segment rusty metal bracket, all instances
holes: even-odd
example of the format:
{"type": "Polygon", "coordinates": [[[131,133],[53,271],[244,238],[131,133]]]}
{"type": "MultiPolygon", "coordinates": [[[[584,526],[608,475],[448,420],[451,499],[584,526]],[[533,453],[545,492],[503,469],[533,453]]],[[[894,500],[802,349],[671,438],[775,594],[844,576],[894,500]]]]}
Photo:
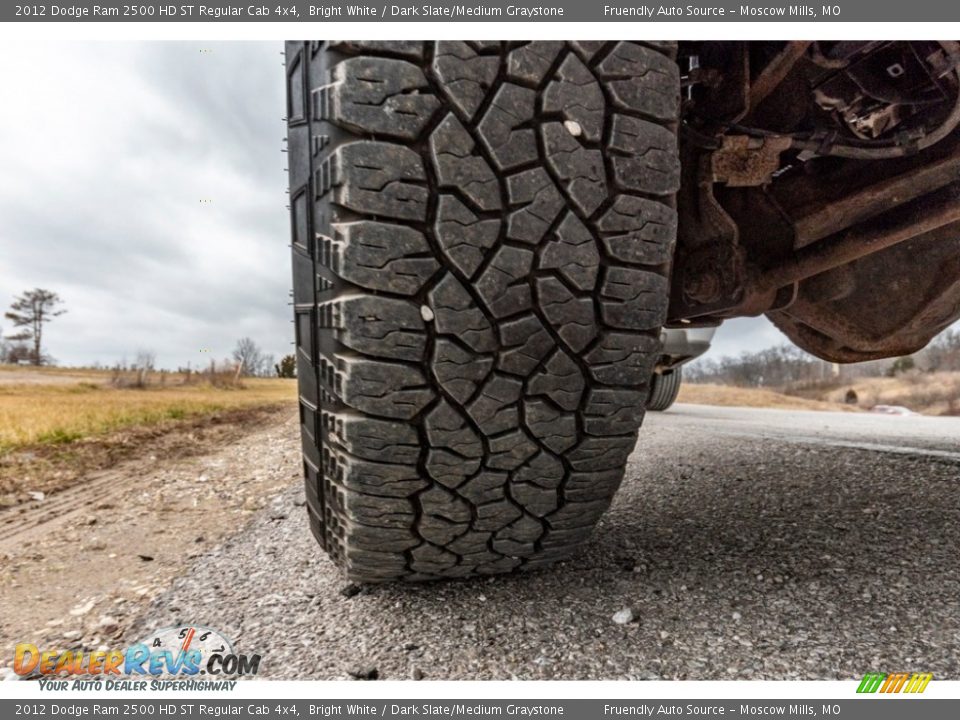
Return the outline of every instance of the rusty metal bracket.
{"type": "Polygon", "coordinates": [[[791,146],[792,138],[774,136],[762,138],[744,135],[728,135],[723,137],[721,147],[710,155],[711,179],[715,182],[723,183],[731,187],[750,187],[768,184],[780,166],[780,155],[791,146]]]}

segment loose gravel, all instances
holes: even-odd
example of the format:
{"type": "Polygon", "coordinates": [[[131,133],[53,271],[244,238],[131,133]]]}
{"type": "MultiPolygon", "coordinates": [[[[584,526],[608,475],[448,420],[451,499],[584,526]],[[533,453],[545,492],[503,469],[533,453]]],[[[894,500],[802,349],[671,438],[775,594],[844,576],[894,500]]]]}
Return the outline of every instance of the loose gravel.
{"type": "Polygon", "coordinates": [[[712,422],[691,421],[680,412],[650,415],[615,502],[582,554],[547,571],[422,585],[355,586],[347,583],[310,537],[299,483],[272,497],[245,530],[203,555],[127,629],[125,639],[134,640],[157,628],[184,622],[216,626],[233,638],[239,651],[262,653],[261,677],[293,679],[854,679],[869,671],[926,671],[940,678],[960,678],[960,464],[934,457],[884,453],[730,434],[737,421],[729,414],[712,422]]]}

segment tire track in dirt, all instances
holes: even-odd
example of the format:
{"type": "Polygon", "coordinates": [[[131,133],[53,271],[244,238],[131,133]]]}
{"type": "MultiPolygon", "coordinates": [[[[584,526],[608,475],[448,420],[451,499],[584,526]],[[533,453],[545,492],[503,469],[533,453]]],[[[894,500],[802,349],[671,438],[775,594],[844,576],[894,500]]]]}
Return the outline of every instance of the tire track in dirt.
{"type": "Polygon", "coordinates": [[[163,589],[194,557],[228,536],[237,534],[270,497],[302,481],[296,415],[289,408],[267,415],[260,424],[237,429],[237,433],[203,448],[202,441],[187,453],[139,457],[90,476],[67,490],[0,512],[0,618],[0,657],[12,659],[12,645],[23,640],[69,649],[92,649],[114,642],[124,632],[126,620],[148,599],[163,589]]]}

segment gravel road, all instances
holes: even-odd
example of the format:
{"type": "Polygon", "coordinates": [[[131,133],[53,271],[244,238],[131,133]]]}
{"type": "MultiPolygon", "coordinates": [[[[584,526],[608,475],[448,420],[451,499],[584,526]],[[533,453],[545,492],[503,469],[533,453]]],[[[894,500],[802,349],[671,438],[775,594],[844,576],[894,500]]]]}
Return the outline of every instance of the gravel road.
{"type": "MultiPolygon", "coordinates": [[[[241,651],[262,653],[261,677],[283,678],[570,679],[853,679],[868,671],[929,671],[939,678],[960,678],[960,420],[686,406],[648,417],[619,494],[583,554],[550,570],[512,576],[424,585],[359,587],[346,584],[309,535],[298,482],[271,498],[243,531],[203,554],[126,631],[132,640],[160,626],[196,622],[222,629],[241,651]]],[[[290,437],[288,453],[297,454],[297,439],[290,437]]]]}

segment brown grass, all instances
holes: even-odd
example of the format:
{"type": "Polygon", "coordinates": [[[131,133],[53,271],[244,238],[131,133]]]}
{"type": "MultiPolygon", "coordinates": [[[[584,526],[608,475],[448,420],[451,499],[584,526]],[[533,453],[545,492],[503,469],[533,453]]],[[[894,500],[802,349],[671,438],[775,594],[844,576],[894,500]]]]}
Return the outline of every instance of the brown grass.
{"type": "Polygon", "coordinates": [[[849,390],[853,389],[857,396],[857,405],[862,408],[870,408],[878,404],[904,406],[916,412],[928,415],[960,415],[960,372],[925,373],[914,371],[893,377],[860,378],[849,382],[832,381],[808,387],[790,389],[789,393],[800,397],[821,399],[828,402],[841,403],[849,390]]]}
{"type": "Polygon", "coordinates": [[[41,491],[47,495],[70,487],[94,472],[109,469],[121,462],[134,460],[146,462],[152,466],[159,462],[202,454],[217,449],[250,431],[288,417],[295,411],[293,404],[231,409],[178,420],[168,420],[148,425],[138,425],[62,444],[41,444],[29,445],[0,454],[0,509],[29,501],[31,492],[41,491]]]}
{"type": "Polygon", "coordinates": [[[111,371],[1,367],[0,372],[0,457],[11,451],[35,445],[60,445],[133,427],[148,427],[173,421],[192,419],[230,410],[293,403],[296,397],[296,382],[288,379],[244,379],[242,387],[221,388],[204,381],[185,383],[181,376],[167,374],[163,386],[154,385],[144,388],[119,388],[110,385],[111,371]]]}
{"type": "Polygon", "coordinates": [[[680,388],[679,402],[729,406],[784,408],[843,411],[869,410],[876,405],[891,405],[902,406],[924,415],[960,415],[960,372],[925,373],[917,371],[893,377],[861,378],[845,382],[837,379],[791,387],[782,391],[707,384],[684,383],[680,388]],[[856,393],[857,401],[853,406],[844,401],[850,389],[856,393]]]}
{"type": "Polygon", "coordinates": [[[769,389],[747,388],[709,384],[682,383],[677,402],[722,406],[755,407],[831,411],[852,411],[856,409],[841,403],[833,403],[787,395],[769,389]]]}

